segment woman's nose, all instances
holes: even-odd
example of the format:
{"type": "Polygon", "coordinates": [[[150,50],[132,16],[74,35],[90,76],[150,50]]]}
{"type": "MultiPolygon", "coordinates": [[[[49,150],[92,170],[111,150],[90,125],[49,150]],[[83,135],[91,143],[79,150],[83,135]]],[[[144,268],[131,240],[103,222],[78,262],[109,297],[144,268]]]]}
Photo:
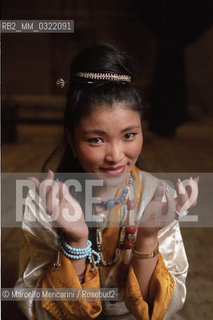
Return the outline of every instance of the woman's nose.
{"type": "Polygon", "coordinates": [[[118,144],[112,144],[114,145],[109,145],[107,149],[105,157],[106,161],[111,162],[118,163],[122,160],[124,155],[122,146],[121,146],[118,144]]]}

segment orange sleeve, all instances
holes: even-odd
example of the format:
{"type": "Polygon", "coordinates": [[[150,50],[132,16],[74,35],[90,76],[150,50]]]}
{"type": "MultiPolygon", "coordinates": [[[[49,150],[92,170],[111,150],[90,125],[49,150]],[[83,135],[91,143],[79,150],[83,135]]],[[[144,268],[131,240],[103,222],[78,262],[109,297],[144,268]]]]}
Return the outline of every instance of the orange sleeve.
{"type": "Polygon", "coordinates": [[[152,277],[150,285],[150,301],[152,301],[152,315],[151,320],[164,319],[167,310],[172,296],[175,282],[173,278],[169,272],[164,262],[160,253],[159,254],[159,259],[152,277]]]}
{"type": "Polygon", "coordinates": [[[138,281],[133,268],[132,264],[131,263],[130,268],[128,274],[125,290],[125,302],[126,306],[131,313],[138,319],[145,320],[149,320],[149,309],[148,305],[143,299],[138,281]]]}
{"type": "MultiPolygon", "coordinates": [[[[98,269],[91,273],[91,266],[89,263],[86,268],[84,283],[81,284],[79,281],[72,263],[65,255],[61,254],[61,267],[54,271],[48,270],[42,280],[42,288],[100,288],[99,274],[98,269]]],[[[94,319],[101,313],[102,309],[101,303],[100,301],[70,300],[50,301],[52,300],[42,300],[42,307],[46,309],[50,313],[58,320],[68,320],[72,319],[81,320],[94,319]]]]}
{"type": "Polygon", "coordinates": [[[136,276],[134,272],[133,266],[131,264],[129,271],[125,291],[125,303],[130,312],[138,319],[143,320],[163,320],[169,305],[172,296],[174,285],[174,280],[167,269],[159,252],[158,262],[151,279],[150,286],[150,299],[151,303],[150,306],[143,299],[138,281],[136,276]]]}

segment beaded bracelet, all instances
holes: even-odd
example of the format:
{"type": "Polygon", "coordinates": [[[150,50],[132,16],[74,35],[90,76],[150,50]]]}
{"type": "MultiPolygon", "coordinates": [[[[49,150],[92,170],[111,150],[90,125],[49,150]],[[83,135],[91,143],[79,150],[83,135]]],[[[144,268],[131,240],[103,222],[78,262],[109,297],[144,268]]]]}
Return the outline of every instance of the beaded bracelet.
{"type": "Polygon", "coordinates": [[[92,244],[90,240],[87,241],[87,246],[84,248],[75,248],[68,244],[65,239],[65,235],[64,233],[60,233],[59,239],[60,245],[60,247],[63,253],[70,259],[80,259],[88,257],[89,263],[90,263],[94,266],[100,263],[100,254],[91,248],[92,244]],[[94,259],[94,255],[96,256],[96,260],[94,259]]]}

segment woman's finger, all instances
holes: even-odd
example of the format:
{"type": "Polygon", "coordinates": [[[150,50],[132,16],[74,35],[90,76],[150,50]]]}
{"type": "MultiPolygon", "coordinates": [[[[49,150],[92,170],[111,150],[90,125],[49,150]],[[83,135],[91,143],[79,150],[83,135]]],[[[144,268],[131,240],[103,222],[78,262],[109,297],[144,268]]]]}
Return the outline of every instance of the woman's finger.
{"type": "Polygon", "coordinates": [[[169,223],[173,220],[174,220],[176,212],[176,201],[174,197],[174,196],[169,194],[167,190],[165,194],[165,195],[167,202],[167,215],[166,213],[167,222],[169,223]]]}
{"type": "Polygon", "coordinates": [[[59,202],[59,196],[58,198],[59,190],[59,185],[57,181],[54,181],[47,195],[46,200],[46,209],[48,213],[52,214],[57,206],[58,206],[59,202]]]}
{"type": "MultiPolygon", "coordinates": [[[[177,210],[181,213],[188,210],[191,206],[195,205],[197,200],[198,194],[198,187],[197,178],[194,180],[191,178],[186,181],[185,193],[184,194],[182,193],[176,198],[177,204],[177,210]]],[[[181,184],[183,187],[182,181],[181,184]]]]}
{"type": "Polygon", "coordinates": [[[183,185],[181,180],[179,178],[176,184],[176,188],[179,195],[184,195],[186,192],[184,185],[183,185]]]}
{"type": "Polygon", "coordinates": [[[45,182],[47,185],[47,191],[46,189],[47,195],[50,190],[51,189],[48,185],[48,184],[52,184],[54,181],[54,175],[55,177],[53,170],[52,172],[49,168],[47,176],[44,181],[45,181],[45,182]]]}
{"type": "Polygon", "coordinates": [[[45,179],[40,183],[39,192],[39,194],[43,201],[46,201],[46,197],[47,197],[49,192],[50,192],[54,179],[54,173],[50,170],[49,170],[47,175],[45,179]]]}
{"type": "Polygon", "coordinates": [[[152,199],[155,201],[162,201],[162,199],[165,194],[165,186],[163,184],[159,184],[156,189],[152,199]]]}
{"type": "Polygon", "coordinates": [[[189,180],[189,187],[191,188],[189,200],[190,204],[190,208],[194,203],[196,203],[198,196],[198,184],[196,180],[191,178],[189,180]]]}
{"type": "Polygon", "coordinates": [[[198,176],[193,179],[198,185],[199,181],[199,176],[198,176]]]}
{"type": "Polygon", "coordinates": [[[80,221],[83,216],[83,213],[81,207],[77,201],[71,196],[68,188],[66,185],[66,184],[59,182],[59,189],[60,209],[60,218],[64,220],[64,222],[71,223],[75,223],[78,221],[80,221]]]}
{"type": "Polygon", "coordinates": [[[28,177],[28,180],[32,182],[35,186],[37,191],[38,191],[40,186],[40,182],[37,178],[33,177],[28,177]]]}
{"type": "Polygon", "coordinates": [[[191,206],[195,206],[197,203],[198,196],[199,190],[198,184],[199,182],[199,176],[193,179],[196,184],[196,194],[197,192],[196,197],[194,201],[194,203],[193,201],[191,206]]]}
{"type": "Polygon", "coordinates": [[[179,178],[178,181],[176,184],[176,188],[178,196],[176,198],[176,210],[179,212],[183,205],[188,201],[189,197],[189,190],[186,189],[182,183],[182,182],[179,178]]]}

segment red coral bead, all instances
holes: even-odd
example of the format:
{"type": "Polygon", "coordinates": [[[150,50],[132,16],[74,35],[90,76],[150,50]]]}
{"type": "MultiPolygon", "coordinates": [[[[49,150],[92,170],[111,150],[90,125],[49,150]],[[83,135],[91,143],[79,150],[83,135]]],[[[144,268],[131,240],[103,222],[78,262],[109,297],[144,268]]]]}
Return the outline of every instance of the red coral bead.
{"type": "Polygon", "coordinates": [[[132,225],[128,225],[130,226],[126,226],[125,229],[125,233],[130,234],[134,234],[136,231],[136,226],[132,225]]]}
{"type": "Polygon", "coordinates": [[[133,241],[127,240],[125,240],[124,243],[124,248],[127,249],[132,249],[134,244],[133,245],[133,241]]]}
{"type": "Polygon", "coordinates": [[[128,200],[127,202],[127,206],[129,210],[132,209],[136,208],[135,207],[135,201],[133,200],[128,200]]]}

